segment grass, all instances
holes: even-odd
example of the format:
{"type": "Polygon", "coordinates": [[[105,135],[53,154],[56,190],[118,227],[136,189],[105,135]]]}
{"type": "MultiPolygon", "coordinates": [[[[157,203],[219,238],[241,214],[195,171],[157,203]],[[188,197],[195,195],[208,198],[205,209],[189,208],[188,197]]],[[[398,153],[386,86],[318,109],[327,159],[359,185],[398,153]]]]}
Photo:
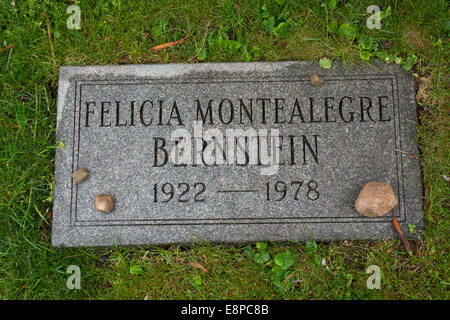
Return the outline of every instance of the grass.
{"type": "Polygon", "coordinates": [[[183,1],[131,2],[116,0],[108,2],[81,1],[77,3],[81,9],[81,31],[66,28],[66,9],[73,1],[30,1],[18,1],[15,11],[9,0],[0,2],[0,155],[0,298],[8,299],[277,299],[449,299],[449,183],[442,175],[450,176],[449,145],[449,99],[448,88],[449,10],[444,0],[376,1],[382,11],[391,6],[391,15],[382,21],[382,30],[365,29],[366,9],[373,1],[340,1],[334,10],[325,10],[320,1],[287,1],[282,5],[267,0],[267,8],[275,17],[288,11],[297,23],[284,39],[261,30],[260,1],[183,1]],[[304,60],[318,60],[323,56],[351,63],[360,63],[358,42],[327,33],[327,20],[355,25],[361,33],[368,33],[385,52],[405,58],[411,53],[419,57],[413,71],[417,76],[420,125],[418,132],[426,200],[426,229],[421,239],[413,244],[415,255],[408,257],[397,240],[318,243],[316,252],[308,249],[305,243],[268,243],[271,256],[289,249],[294,257],[292,286],[281,296],[275,288],[265,267],[255,262],[244,253],[244,247],[206,244],[197,244],[187,248],[178,246],[105,249],[61,249],[50,246],[55,139],[57,79],[59,66],[130,63],[195,63],[202,59],[210,62],[304,60]],[[381,290],[366,289],[366,268],[373,264],[380,266],[382,273],[381,290]],[[81,290],[69,290],[66,286],[68,265],[78,265],[81,269],[81,290]],[[222,47],[207,39],[221,30],[231,39],[242,44],[247,50],[222,47]],[[186,37],[184,43],[158,52],[148,50],[155,45],[186,37]],[[130,266],[142,266],[143,274],[130,274],[130,266]],[[191,266],[189,262],[199,262],[208,272],[191,266]]]}

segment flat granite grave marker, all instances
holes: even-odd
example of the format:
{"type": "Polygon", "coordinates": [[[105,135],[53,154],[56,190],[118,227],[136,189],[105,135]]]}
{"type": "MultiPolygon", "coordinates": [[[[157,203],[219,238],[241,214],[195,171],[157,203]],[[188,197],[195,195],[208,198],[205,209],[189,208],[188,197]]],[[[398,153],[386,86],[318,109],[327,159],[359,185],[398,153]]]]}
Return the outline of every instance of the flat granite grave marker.
{"type": "Polygon", "coordinates": [[[272,240],[303,240],[372,239],[398,237],[392,225],[392,212],[377,218],[362,217],[353,207],[362,185],[369,181],[384,181],[391,184],[399,200],[395,210],[400,225],[407,237],[414,238],[423,230],[421,181],[416,136],[416,106],[413,77],[395,65],[353,66],[347,68],[336,62],[330,70],[321,70],[315,62],[250,63],[61,67],[58,92],[57,135],[52,241],[55,246],[96,246],[189,243],[199,240],[232,243],[272,240]],[[108,198],[111,213],[96,210],[96,197],[100,195],[112,195],[108,198]],[[71,173],[83,167],[89,173],[85,181],[75,182],[71,173]],[[309,77],[316,72],[324,81],[313,85],[309,77]],[[416,225],[414,233],[410,233],[409,225],[416,225]]]}

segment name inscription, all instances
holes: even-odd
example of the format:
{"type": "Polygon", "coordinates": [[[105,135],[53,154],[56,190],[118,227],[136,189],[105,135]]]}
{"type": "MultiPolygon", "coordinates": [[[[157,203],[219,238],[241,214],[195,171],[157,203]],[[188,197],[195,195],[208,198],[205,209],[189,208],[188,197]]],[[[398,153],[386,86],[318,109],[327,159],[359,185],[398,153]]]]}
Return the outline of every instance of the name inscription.
{"type": "MultiPolygon", "coordinates": [[[[95,126],[105,128],[111,127],[158,126],[177,126],[184,127],[186,123],[183,110],[195,110],[195,120],[199,123],[212,126],[220,124],[228,126],[243,125],[254,126],[259,119],[259,124],[266,125],[274,124],[297,125],[305,123],[374,122],[387,122],[393,120],[387,109],[388,105],[392,103],[386,95],[372,97],[368,96],[352,97],[348,96],[338,97],[327,97],[319,99],[313,97],[299,98],[262,98],[232,99],[224,98],[216,101],[212,99],[203,103],[197,98],[194,103],[173,101],[169,102],[157,99],[134,100],[125,102],[114,99],[107,101],[86,101],[84,107],[84,127],[95,126]]],[[[287,149],[290,154],[289,165],[296,165],[295,145],[301,144],[303,152],[303,164],[307,164],[306,155],[307,149],[316,163],[318,163],[318,134],[308,138],[306,134],[299,137],[292,135],[286,137],[279,135],[279,150],[287,149]],[[286,147],[283,149],[283,142],[287,140],[286,147]]],[[[166,138],[162,137],[153,137],[154,143],[154,157],[153,166],[157,167],[167,165],[169,157],[166,138]],[[164,160],[159,164],[158,158],[160,152],[164,160]]],[[[217,141],[208,141],[199,136],[200,152],[208,148],[208,144],[217,141]]],[[[246,163],[237,165],[249,165],[249,151],[245,151],[246,163]]],[[[260,142],[259,136],[255,136],[254,142],[259,146],[260,142]]],[[[195,136],[190,146],[196,147],[195,136]]],[[[202,164],[207,165],[203,157],[200,157],[202,164]]],[[[190,154],[196,154],[195,148],[190,154]]],[[[198,164],[193,159],[192,164],[198,164]]],[[[283,161],[279,165],[286,165],[283,161]]],[[[174,141],[179,144],[179,139],[174,141]]],[[[257,163],[261,165],[259,158],[257,163]]]]}
{"type": "MultiPolygon", "coordinates": [[[[129,161],[140,164],[136,191],[141,205],[146,204],[138,219],[131,221],[129,214],[118,212],[113,220],[109,217],[95,218],[96,223],[125,223],[129,224],[194,222],[216,223],[240,220],[260,222],[269,219],[281,219],[287,222],[302,219],[326,221],[330,218],[344,220],[362,218],[353,212],[341,215],[322,209],[319,215],[315,209],[327,206],[331,202],[342,202],[342,196],[332,192],[341,188],[335,184],[346,177],[336,177],[332,170],[346,154],[349,144],[362,144],[366,134],[377,135],[385,139],[387,130],[396,133],[394,83],[391,77],[374,77],[356,89],[354,85],[362,80],[343,79],[348,85],[337,91],[328,92],[326,82],[323,89],[307,86],[306,80],[291,81],[277,80],[276,85],[259,95],[258,81],[247,81],[234,84],[225,80],[228,90],[221,89],[222,82],[208,83],[209,91],[203,90],[204,82],[134,83],[127,84],[127,90],[122,90],[122,83],[87,81],[78,83],[78,106],[75,121],[79,131],[78,142],[81,146],[78,152],[89,158],[89,150],[96,146],[102,149],[93,134],[114,137],[110,138],[105,153],[116,159],[115,150],[129,159],[118,164],[112,161],[110,165],[129,173],[129,161]],[[190,211],[186,214],[173,211],[173,204],[195,206],[197,212],[190,211]],[[374,83],[387,84],[387,89],[373,90],[374,83]],[[270,203],[293,203],[283,208],[270,205],[270,203]],[[217,212],[211,211],[210,202],[217,203],[217,212]],[[360,136],[343,134],[343,132],[357,131],[360,136]],[[301,214],[292,210],[295,203],[301,210],[301,214]],[[248,214],[253,206],[258,214],[248,214]],[[180,91],[190,92],[188,99],[180,91]],[[248,96],[248,92],[255,92],[255,96],[248,96]]],[[[395,137],[387,140],[383,150],[390,150],[388,159],[394,167],[398,165],[398,159],[393,150],[397,142],[395,137]]],[[[93,219],[83,219],[81,214],[73,219],[75,224],[90,224],[93,219]]],[[[367,153],[366,145],[349,158],[359,158],[358,153],[367,153]]],[[[361,170],[359,163],[352,168],[350,163],[349,172],[361,170]]],[[[399,176],[393,171],[392,180],[399,184],[399,176]]],[[[124,208],[133,208],[133,202],[124,203],[124,208]]]]}

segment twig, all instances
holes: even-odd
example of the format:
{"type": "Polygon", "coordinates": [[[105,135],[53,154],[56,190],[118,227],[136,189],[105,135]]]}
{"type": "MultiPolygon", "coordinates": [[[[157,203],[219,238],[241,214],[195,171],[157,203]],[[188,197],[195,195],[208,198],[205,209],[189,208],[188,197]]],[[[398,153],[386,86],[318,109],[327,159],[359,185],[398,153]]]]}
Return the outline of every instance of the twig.
{"type": "Polygon", "coordinates": [[[48,33],[49,41],[51,50],[51,54],[53,62],[56,66],[55,54],[53,44],[51,33],[49,21],[47,14],[45,14],[46,18],[47,29],[48,33]]]}
{"type": "Polygon", "coordinates": [[[396,217],[394,209],[392,210],[393,216],[393,220],[392,222],[395,229],[405,249],[409,255],[412,255],[413,253],[411,249],[410,245],[406,238],[404,236],[402,231],[401,230],[396,217]]]}
{"type": "Polygon", "coordinates": [[[283,280],[283,283],[287,283],[289,280],[291,278],[295,276],[295,272],[292,273],[283,280]]]}
{"type": "Polygon", "coordinates": [[[8,46],[2,49],[0,49],[0,53],[1,53],[13,47],[11,46],[13,45],[8,45],[8,46]]]}
{"type": "Polygon", "coordinates": [[[415,155],[405,151],[397,149],[392,149],[397,152],[403,153],[409,156],[410,158],[418,160],[418,157],[415,155]]]}
{"type": "Polygon", "coordinates": [[[306,22],[307,18],[308,20],[309,15],[311,12],[309,9],[308,12],[304,21],[305,24],[306,22]]]}

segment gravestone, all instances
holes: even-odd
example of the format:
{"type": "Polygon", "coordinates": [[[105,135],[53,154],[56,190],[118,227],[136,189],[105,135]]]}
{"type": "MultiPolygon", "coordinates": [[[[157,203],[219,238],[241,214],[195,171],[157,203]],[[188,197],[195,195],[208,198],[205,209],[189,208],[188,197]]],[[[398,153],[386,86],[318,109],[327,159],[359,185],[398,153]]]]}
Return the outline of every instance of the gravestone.
{"type": "Polygon", "coordinates": [[[423,230],[422,191],[416,134],[416,106],[413,77],[396,65],[346,66],[335,62],[330,70],[322,70],[313,62],[259,63],[192,64],[65,67],[60,68],[57,114],[57,137],[52,242],[56,246],[98,246],[185,243],[199,241],[230,243],[295,240],[383,239],[397,236],[392,225],[392,211],[383,217],[369,218],[356,213],[354,202],[363,185],[369,181],[385,181],[391,184],[399,200],[394,212],[406,237],[414,238],[423,230]],[[111,213],[96,210],[96,197],[103,194],[111,195],[116,203],[111,213]],[[79,183],[72,179],[72,173],[79,168],[87,169],[89,176],[79,183]],[[310,74],[319,74],[324,82],[316,86],[311,83],[310,74]],[[411,234],[409,225],[416,225],[411,234]]]}

